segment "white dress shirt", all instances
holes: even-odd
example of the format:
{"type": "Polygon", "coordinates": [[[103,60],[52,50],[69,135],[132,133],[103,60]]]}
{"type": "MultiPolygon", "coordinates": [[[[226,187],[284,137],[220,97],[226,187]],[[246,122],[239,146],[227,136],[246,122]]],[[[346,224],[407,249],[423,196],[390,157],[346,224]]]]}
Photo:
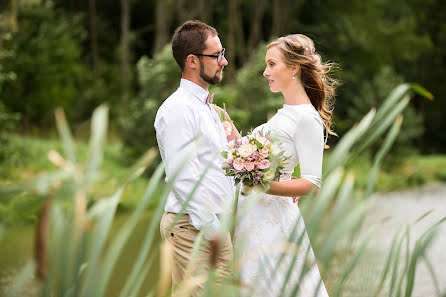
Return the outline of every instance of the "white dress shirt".
{"type": "Polygon", "coordinates": [[[220,227],[220,223],[217,216],[234,204],[235,189],[232,177],[227,177],[221,167],[224,161],[219,152],[224,150],[227,143],[226,134],[215,110],[206,101],[209,94],[205,89],[186,79],[181,79],[179,88],[170,96],[166,99],[157,112],[154,125],[156,130],[156,136],[161,156],[165,166],[166,180],[171,179],[183,161],[188,160],[174,182],[172,190],[167,199],[165,211],[176,213],[180,212],[184,203],[207,166],[211,164],[185,211],[190,216],[191,224],[198,230],[202,231],[206,239],[213,239],[220,227]]]}

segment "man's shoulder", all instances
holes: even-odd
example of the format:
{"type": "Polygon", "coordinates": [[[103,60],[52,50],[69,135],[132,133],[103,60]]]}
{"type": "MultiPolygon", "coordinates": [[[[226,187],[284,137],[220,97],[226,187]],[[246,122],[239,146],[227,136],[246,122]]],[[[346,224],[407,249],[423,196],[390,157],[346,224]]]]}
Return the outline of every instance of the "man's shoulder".
{"type": "Polygon", "coordinates": [[[159,110],[165,109],[170,110],[184,109],[188,110],[193,110],[195,107],[193,97],[189,92],[183,88],[178,88],[175,92],[170,95],[162,104],[159,110]]]}
{"type": "Polygon", "coordinates": [[[158,122],[162,119],[168,120],[167,119],[187,117],[188,118],[193,117],[196,112],[196,105],[193,104],[193,100],[190,99],[191,95],[185,89],[179,88],[173,93],[162,103],[157,112],[155,120],[155,128],[158,122]]]}

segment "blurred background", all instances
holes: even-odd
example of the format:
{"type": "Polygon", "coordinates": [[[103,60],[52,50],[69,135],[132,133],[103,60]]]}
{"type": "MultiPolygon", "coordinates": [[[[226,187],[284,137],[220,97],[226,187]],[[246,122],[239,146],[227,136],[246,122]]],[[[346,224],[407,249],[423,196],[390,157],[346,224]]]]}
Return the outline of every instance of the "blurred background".
{"type": "MultiPolygon", "coordinates": [[[[62,151],[62,146],[57,139],[54,117],[54,109],[60,106],[64,109],[76,140],[76,147],[81,157],[87,155],[91,113],[96,107],[105,102],[110,108],[109,132],[100,182],[93,191],[93,199],[112,193],[126,169],[145,151],[156,144],[153,122],[158,107],[178,87],[181,74],[171,54],[170,42],[174,29],[188,19],[199,19],[217,28],[229,62],[220,85],[211,87],[216,103],[225,105],[239,129],[246,132],[264,122],[282,106],[281,96],[270,92],[266,80],[262,75],[267,43],[275,38],[292,33],[302,33],[311,37],[323,59],[337,64],[338,68],[333,75],[343,83],[337,93],[334,114],[334,129],[340,137],[329,137],[331,148],[371,109],[380,105],[394,87],[403,82],[416,82],[434,94],[433,101],[414,95],[405,112],[401,131],[381,170],[376,189],[386,197],[385,192],[400,190],[399,198],[406,197],[397,206],[385,203],[379,206],[377,213],[416,201],[424,195],[435,199],[425,201],[423,208],[411,203],[413,209],[444,209],[446,170],[446,135],[444,131],[446,104],[446,7],[441,0],[324,0],[205,0],[122,0],[118,1],[102,0],[0,0],[0,185],[27,180],[56,167],[47,160],[48,150],[62,151]],[[426,188],[411,189],[427,184],[426,188]]],[[[16,267],[32,254],[32,227],[28,224],[35,222],[43,200],[32,193],[25,193],[12,199],[0,200],[0,223],[11,226],[0,251],[0,293],[3,284],[9,283],[16,267]]],[[[125,191],[118,210],[124,212],[135,207],[143,193],[151,172],[150,167],[148,173],[131,184],[125,191]]],[[[349,170],[356,172],[356,185],[360,188],[365,185],[378,144],[359,157],[349,170]]],[[[419,215],[408,210],[405,214],[395,216],[400,221],[419,215]]]]}

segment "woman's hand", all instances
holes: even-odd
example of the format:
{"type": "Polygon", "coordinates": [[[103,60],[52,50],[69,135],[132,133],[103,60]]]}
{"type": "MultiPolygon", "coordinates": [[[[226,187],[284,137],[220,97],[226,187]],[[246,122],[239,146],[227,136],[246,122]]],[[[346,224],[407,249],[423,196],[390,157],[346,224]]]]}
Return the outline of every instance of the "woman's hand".
{"type": "Polygon", "coordinates": [[[231,119],[225,109],[222,108],[215,104],[212,104],[213,107],[219,116],[219,117],[224,119],[225,120],[231,121],[231,119]]]}
{"type": "MultiPolygon", "coordinates": [[[[297,197],[292,197],[293,201],[293,203],[298,203],[298,199],[299,201],[300,197],[295,196],[297,197]]],[[[296,177],[292,176],[291,175],[291,179],[298,179],[296,177]]]]}

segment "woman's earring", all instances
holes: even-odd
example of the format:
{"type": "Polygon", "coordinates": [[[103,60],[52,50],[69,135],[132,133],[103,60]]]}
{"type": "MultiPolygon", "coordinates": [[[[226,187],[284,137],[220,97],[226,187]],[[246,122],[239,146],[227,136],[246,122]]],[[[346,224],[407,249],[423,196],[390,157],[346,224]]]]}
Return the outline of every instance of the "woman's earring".
{"type": "Polygon", "coordinates": [[[294,74],[292,77],[293,81],[295,78],[294,74]]]}

